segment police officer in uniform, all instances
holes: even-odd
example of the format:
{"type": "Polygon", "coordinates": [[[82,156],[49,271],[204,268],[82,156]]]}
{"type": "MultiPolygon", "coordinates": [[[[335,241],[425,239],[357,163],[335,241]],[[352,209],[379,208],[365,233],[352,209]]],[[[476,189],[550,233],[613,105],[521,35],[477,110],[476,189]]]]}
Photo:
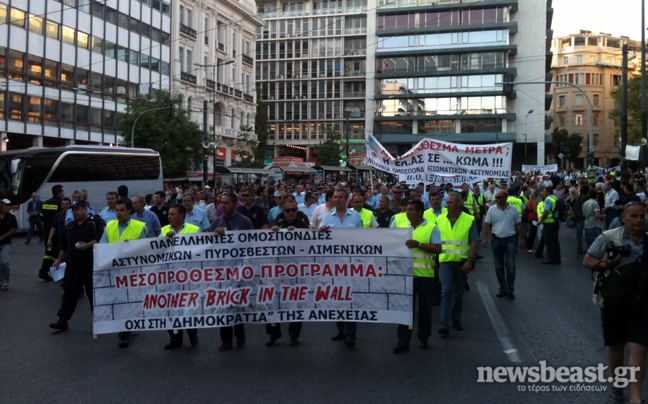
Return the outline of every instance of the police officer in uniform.
{"type": "MultiPolygon", "coordinates": [[[[44,201],[41,213],[43,224],[43,234],[49,235],[52,225],[53,220],[57,213],[61,211],[61,203],[64,196],[64,190],[62,185],[56,185],[52,187],[52,198],[44,201]]],[[[38,277],[46,281],[51,281],[52,279],[48,272],[50,268],[59,255],[59,246],[58,239],[56,238],[52,240],[52,244],[46,243],[45,248],[45,253],[39,273],[38,277]]]]}

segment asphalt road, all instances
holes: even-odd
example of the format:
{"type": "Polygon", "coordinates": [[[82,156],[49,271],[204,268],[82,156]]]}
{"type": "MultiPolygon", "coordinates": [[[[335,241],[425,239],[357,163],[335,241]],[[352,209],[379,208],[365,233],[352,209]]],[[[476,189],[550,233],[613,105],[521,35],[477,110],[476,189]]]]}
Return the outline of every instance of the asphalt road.
{"type": "MultiPolygon", "coordinates": [[[[600,328],[599,311],[591,302],[592,283],[589,271],[581,267],[582,257],[575,254],[574,231],[562,225],[561,236],[563,260],[561,266],[546,266],[525,251],[518,254],[516,300],[496,299],[497,285],[490,250],[480,252],[485,256],[469,279],[471,291],[465,294],[463,316],[464,332],[453,331],[444,338],[435,333],[439,323],[439,307],[434,307],[431,349],[423,351],[413,341],[409,352],[398,355],[391,353],[396,341],[396,326],[388,324],[359,324],[356,349],[351,351],[341,342],[329,341],[336,328],[330,323],[305,323],[299,347],[289,347],[286,333],[273,348],[263,345],[266,337],[263,325],[246,326],[247,346],[222,353],[216,349],[220,343],[218,329],[199,330],[199,346],[166,351],[162,347],[169,339],[165,331],[141,332],[132,338],[130,348],[118,349],[116,335],[102,335],[93,340],[91,313],[86,298],[80,301],[68,332],[53,332],[47,325],[55,320],[62,292],[58,284],[43,282],[36,277],[42,254],[42,244],[25,245],[23,236],[14,238],[10,290],[0,292],[0,403],[150,403],[154,402],[279,403],[359,403],[430,402],[439,403],[606,403],[610,385],[606,383],[588,383],[588,387],[607,388],[606,392],[531,392],[529,382],[479,383],[477,367],[538,366],[540,361],[547,361],[547,366],[595,366],[606,361],[600,328]]],[[[541,388],[577,388],[578,383],[535,384],[541,388]]]]}

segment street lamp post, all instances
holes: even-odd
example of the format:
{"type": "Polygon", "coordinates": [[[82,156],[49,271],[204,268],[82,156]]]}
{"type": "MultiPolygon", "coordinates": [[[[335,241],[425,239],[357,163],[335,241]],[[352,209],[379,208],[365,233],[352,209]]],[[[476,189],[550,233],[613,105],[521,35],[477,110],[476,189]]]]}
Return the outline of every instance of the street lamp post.
{"type": "MultiPolygon", "coordinates": [[[[208,133],[208,101],[204,99],[203,106],[203,148],[204,146],[203,155],[203,180],[205,186],[208,181],[208,160],[207,149],[209,148],[208,133]]],[[[217,67],[234,63],[235,61],[234,59],[230,59],[221,63],[211,64],[193,64],[196,66],[204,68],[209,67],[213,67],[212,74],[212,81],[215,86],[216,78],[215,72],[217,67]]],[[[215,87],[212,96],[212,104],[216,103],[215,102],[215,87]]],[[[214,160],[214,177],[215,175],[215,158],[214,160]]]]}
{"type": "Polygon", "coordinates": [[[585,97],[588,102],[590,109],[590,120],[589,143],[589,150],[592,154],[594,152],[593,131],[593,106],[591,101],[589,97],[585,91],[579,86],[569,82],[563,81],[527,81],[523,82],[498,82],[494,85],[518,85],[541,84],[562,84],[569,85],[576,88],[583,93],[585,97]]]}
{"type": "Polygon", "coordinates": [[[524,156],[524,160],[526,164],[527,162],[527,144],[528,124],[528,116],[534,112],[534,110],[532,109],[530,110],[529,110],[525,117],[525,141],[524,156]]]}

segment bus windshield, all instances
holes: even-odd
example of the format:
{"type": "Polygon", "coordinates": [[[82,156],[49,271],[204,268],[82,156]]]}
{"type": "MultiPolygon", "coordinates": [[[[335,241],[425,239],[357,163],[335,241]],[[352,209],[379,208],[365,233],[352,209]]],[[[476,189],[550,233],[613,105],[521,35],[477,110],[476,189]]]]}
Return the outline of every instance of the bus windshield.
{"type": "Polygon", "coordinates": [[[22,159],[16,158],[2,157],[0,160],[0,197],[9,199],[13,204],[22,203],[17,200],[22,179],[22,159]]]}

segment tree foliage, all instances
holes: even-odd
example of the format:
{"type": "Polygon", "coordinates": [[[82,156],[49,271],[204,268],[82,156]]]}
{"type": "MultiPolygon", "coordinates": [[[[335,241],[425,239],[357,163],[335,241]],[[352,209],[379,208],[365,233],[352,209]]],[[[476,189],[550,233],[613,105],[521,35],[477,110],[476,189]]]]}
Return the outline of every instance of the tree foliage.
{"type": "Polygon", "coordinates": [[[555,128],[552,133],[553,142],[549,153],[556,161],[560,161],[558,155],[562,153],[565,159],[572,162],[576,161],[582,150],[582,146],[583,136],[580,134],[569,134],[567,130],[563,128],[555,128]]]}
{"type": "Polygon", "coordinates": [[[131,103],[126,110],[130,113],[118,121],[118,127],[122,134],[121,144],[131,146],[131,131],[134,124],[137,119],[134,135],[134,146],[142,148],[150,148],[159,152],[161,156],[163,170],[165,174],[174,173],[183,173],[199,165],[202,160],[203,146],[203,134],[196,123],[190,120],[186,111],[178,108],[178,98],[173,96],[167,91],[158,91],[153,95],[149,95],[147,103],[131,103]],[[156,108],[165,108],[160,110],[144,113],[156,108]],[[168,108],[171,104],[174,108],[168,108]]]}
{"type": "MultiPolygon", "coordinates": [[[[641,145],[641,76],[639,75],[628,79],[628,145],[641,145]]],[[[609,113],[609,118],[620,120],[621,114],[621,86],[619,86],[611,93],[616,102],[617,107],[609,113]]],[[[620,134],[620,125],[617,125],[615,132],[618,138],[620,134]]]]}
{"type": "Polygon", "coordinates": [[[341,152],[342,147],[341,142],[341,134],[332,128],[329,128],[326,136],[326,140],[319,145],[316,150],[316,159],[320,165],[336,166],[340,166],[341,152]]]}
{"type": "Polygon", "coordinates": [[[254,131],[252,126],[246,125],[240,125],[240,133],[236,142],[236,147],[233,152],[239,159],[233,164],[237,167],[254,168],[263,167],[263,160],[260,165],[254,153],[259,143],[254,137],[254,131]]]}
{"type": "Polygon", "coordinates": [[[242,158],[234,164],[238,167],[257,168],[264,167],[266,154],[269,128],[268,121],[268,103],[263,100],[263,95],[261,89],[257,89],[257,106],[254,127],[242,125],[240,128],[240,133],[234,154],[242,158]],[[253,137],[256,133],[256,139],[253,137]]]}

